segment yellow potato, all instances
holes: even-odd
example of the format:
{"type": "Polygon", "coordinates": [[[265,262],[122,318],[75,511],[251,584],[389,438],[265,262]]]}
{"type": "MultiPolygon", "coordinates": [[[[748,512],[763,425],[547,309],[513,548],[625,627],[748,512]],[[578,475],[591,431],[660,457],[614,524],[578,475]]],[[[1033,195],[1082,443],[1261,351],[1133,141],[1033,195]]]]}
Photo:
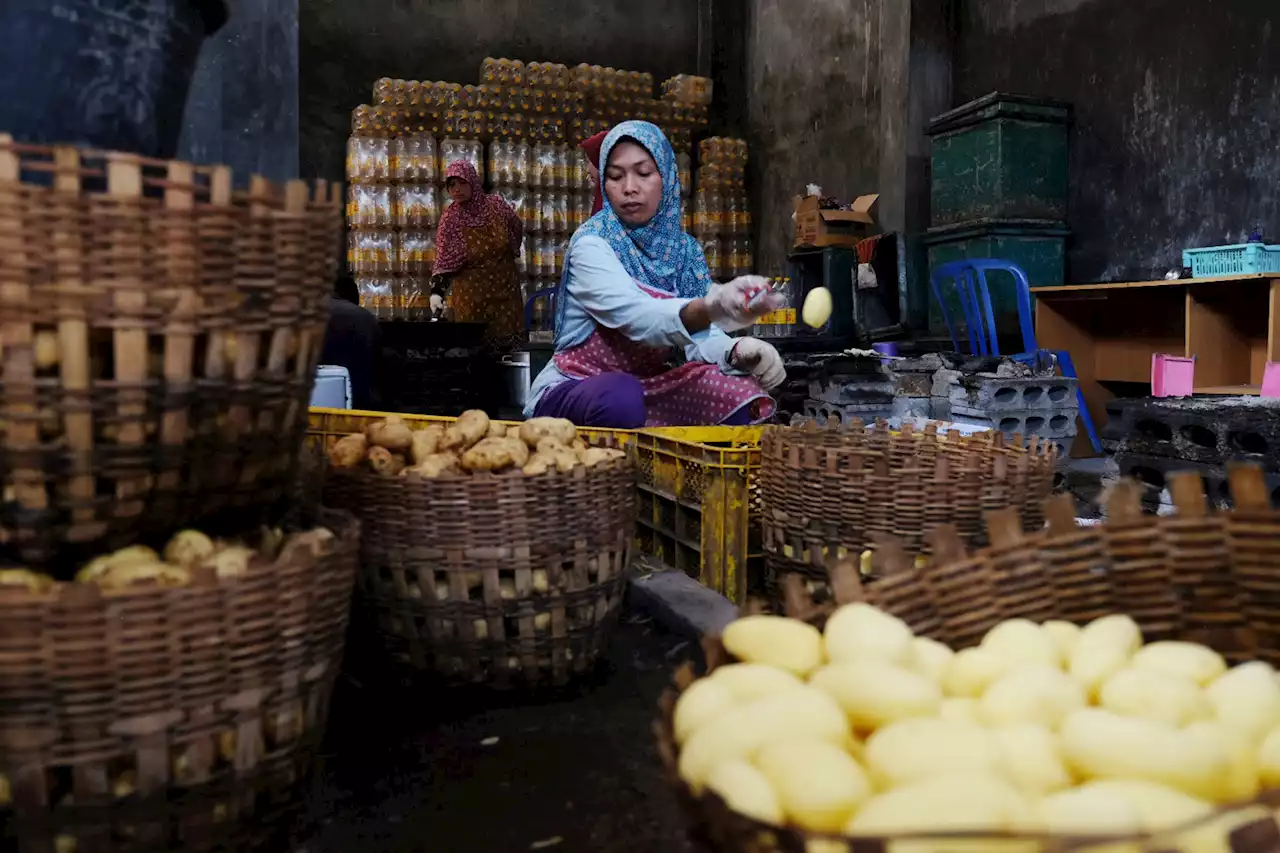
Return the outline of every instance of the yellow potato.
{"type": "Polygon", "coordinates": [[[497,420],[491,420],[486,434],[486,438],[504,438],[508,435],[509,425],[497,420]]]}
{"type": "Polygon", "coordinates": [[[978,708],[978,700],[970,697],[952,698],[944,698],[939,709],[939,717],[944,720],[963,721],[981,723],[978,708]]]}
{"type": "Polygon", "coordinates": [[[546,453],[537,452],[532,455],[528,461],[522,468],[522,474],[529,476],[535,476],[545,474],[552,470],[556,467],[556,457],[546,453]]]}
{"type": "Polygon", "coordinates": [[[533,418],[520,425],[519,436],[531,449],[537,449],[540,441],[550,438],[567,448],[573,443],[577,436],[577,429],[571,422],[565,419],[542,417],[544,418],[533,418]]]}
{"type": "Polygon", "coordinates": [[[940,685],[954,653],[948,646],[932,639],[923,637],[917,637],[913,639],[910,657],[911,668],[921,674],[925,675],[940,685]]]}
{"type": "Polygon", "coordinates": [[[1000,726],[1022,723],[1036,723],[1055,730],[1069,714],[1086,705],[1086,698],[1081,687],[1060,669],[1046,665],[1024,665],[1010,671],[989,686],[979,701],[979,716],[988,725],[1000,726]]]}
{"type": "Polygon", "coordinates": [[[440,443],[438,451],[453,451],[460,452],[471,448],[487,435],[490,421],[486,413],[478,410],[470,410],[463,413],[456,422],[447,427],[440,443]]]}
{"type": "Polygon", "coordinates": [[[104,573],[97,576],[91,581],[106,589],[119,589],[139,584],[151,583],[163,587],[184,586],[190,582],[190,572],[186,569],[159,562],[148,563],[142,562],[131,562],[113,566],[104,573]]]}
{"type": "Polygon", "coordinates": [[[867,739],[863,753],[863,759],[878,788],[887,789],[933,776],[970,772],[999,772],[1001,756],[997,744],[986,729],[975,723],[921,717],[894,722],[879,729],[867,739]]]}
{"type": "Polygon", "coordinates": [[[413,433],[411,443],[410,454],[415,466],[421,464],[429,457],[437,453],[445,431],[444,427],[438,424],[433,424],[413,433]]]}
{"type": "Polygon", "coordinates": [[[710,673],[710,680],[716,682],[729,691],[735,701],[742,702],[748,701],[803,685],[802,681],[789,671],[768,665],[751,663],[736,663],[718,667],[710,673]]]}
{"type": "Polygon", "coordinates": [[[1207,802],[1165,785],[1140,779],[1115,779],[1088,782],[1075,790],[1129,805],[1138,815],[1141,828],[1145,832],[1157,831],[1183,825],[1203,817],[1212,812],[1212,806],[1207,802]]]}
{"type": "Polygon", "coordinates": [[[82,568],[75,577],[76,582],[84,583],[95,580],[108,572],[111,568],[133,564],[152,564],[161,562],[159,555],[149,547],[137,545],[124,548],[110,554],[96,558],[82,568]]]}
{"type": "Polygon", "coordinates": [[[1233,803],[1247,801],[1257,796],[1260,789],[1260,778],[1257,753],[1254,744],[1245,732],[1230,728],[1219,722],[1197,722],[1186,727],[1183,733],[1189,736],[1203,735],[1220,743],[1226,751],[1230,761],[1227,771],[1218,781],[1216,789],[1205,794],[1206,798],[1219,803],[1233,803]]]}
{"type": "Polygon", "coordinates": [[[1083,686],[1090,697],[1095,697],[1103,682],[1128,664],[1129,660],[1141,645],[1141,633],[1136,623],[1127,616],[1110,615],[1096,619],[1084,628],[1071,654],[1068,664],[1068,672],[1083,686]]]}
{"type": "Polygon", "coordinates": [[[744,760],[732,760],[718,766],[707,779],[706,787],[720,796],[732,810],[762,822],[774,825],[781,825],[784,819],[782,807],[777,794],[773,789],[769,781],[759,769],[744,760]]]}
{"type": "Polygon", "coordinates": [[[253,549],[242,546],[233,545],[221,548],[204,562],[214,568],[219,578],[226,578],[244,575],[248,572],[249,562],[255,554],[253,549]]]}
{"type": "Polygon", "coordinates": [[[336,468],[354,468],[364,461],[368,448],[368,439],[362,432],[345,436],[337,441],[328,451],[329,464],[336,468]]]}
{"type": "Polygon", "coordinates": [[[849,723],[841,708],[825,693],[806,685],[733,707],[723,714],[718,723],[701,728],[690,737],[681,750],[678,762],[680,776],[696,790],[700,789],[711,772],[724,761],[750,758],[761,746],[774,740],[801,732],[808,738],[828,741],[843,748],[851,738],[849,723]]]}
{"type": "Polygon", "coordinates": [[[606,448],[599,448],[591,447],[581,452],[580,457],[580,461],[587,467],[593,467],[596,465],[625,457],[625,452],[618,450],[606,448]]]}
{"type": "Polygon", "coordinates": [[[1037,624],[1027,619],[1009,619],[998,624],[988,631],[979,645],[1014,664],[1041,664],[1060,667],[1062,659],[1058,646],[1050,635],[1037,624]]]}
{"type": "Polygon", "coordinates": [[[539,593],[546,593],[549,589],[549,580],[547,571],[542,569],[536,569],[531,572],[531,583],[533,591],[539,593]]]}
{"type": "Polygon", "coordinates": [[[1080,836],[1097,835],[1133,835],[1142,831],[1142,822],[1138,811],[1128,800],[1091,787],[1084,787],[1057,791],[1042,798],[1036,805],[1036,815],[1044,830],[1051,833],[1080,836]]]}
{"type": "Polygon", "coordinates": [[[1275,788],[1280,787],[1280,727],[1276,727],[1266,735],[1257,751],[1256,756],[1262,785],[1266,788],[1275,788]]]}
{"type": "Polygon", "coordinates": [[[180,531],[171,538],[164,548],[164,560],[169,563],[188,568],[198,564],[214,554],[215,547],[213,541],[206,535],[200,531],[188,529],[180,531]]]}
{"type": "Polygon", "coordinates": [[[913,634],[905,622],[873,606],[859,602],[841,606],[829,617],[824,630],[824,641],[827,657],[831,662],[844,662],[870,655],[879,657],[906,666],[911,660],[913,634]]]}
{"type": "Polygon", "coordinates": [[[1059,651],[1060,656],[1063,662],[1068,661],[1081,633],[1081,629],[1073,623],[1061,620],[1048,620],[1040,627],[1053,640],[1059,651]]]}
{"type": "Polygon", "coordinates": [[[393,415],[387,417],[383,420],[370,424],[366,429],[366,434],[369,444],[402,454],[411,448],[413,441],[413,434],[402,418],[393,415]]]}
{"type": "Polygon", "coordinates": [[[709,723],[713,723],[730,708],[735,705],[736,699],[727,687],[709,678],[695,680],[679,697],[674,708],[673,727],[677,744],[683,744],[696,730],[709,723]]]}
{"type": "Polygon", "coordinates": [[[1180,727],[1199,720],[1212,719],[1213,710],[1205,694],[1194,681],[1183,675],[1157,669],[1141,669],[1131,666],[1119,671],[1104,682],[1099,692],[1099,703],[1101,707],[1121,715],[1150,718],[1180,727]]]}
{"type": "MultiPolygon", "coordinates": [[[[1035,826],[1033,805],[1002,778],[993,774],[965,773],[931,777],[881,794],[865,802],[845,828],[845,834],[855,836],[879,836],[913,832],[1000,831],[1020,830],[1035,826]]],[[[922,842],[912,850],[962,849],[963,842],[955,841],[955,847],[930,846],[937,842],[922,842]]],[[[987,849],[979,843],[965,849],[978,850],[987,849]]],[[[907,842],[896,842],[894,850],[900,850],[907,842]]]]}
{"type": "Polygon", "coordinates": [[[1178,641],[1158,641],[1144,646],[1135,653],[1131,664],[1136,668],[1170,673],[1191,679],[1201,686],[1207,686],[1227,670],[1226,662],[1220,654],[1205,646],[1194,643],[1178,641]]]}
{"type": "Polygon", "coordinates": [[[507,439],[485,438],[464,452],[460,459],[460,464],[463,469],[469,471],[479,471],[496,472],[512,466],[515,462],[511,452],[511,448],[507,439]]]}
{"type": "Polygon", "coordinates": [[[1044,794],[1069,787],[1073,780],[1062,758],[1057,739],[1050,729],[1041,725],[1028,723],[993,729],[990,733],[999,755],[999,772],[1021,791],[1044,794]]]}
{"type": "Polygon", "coordinates": [[[1077,776],[1088,779],[1135,779],[1156,782],[1202,798],[1212,797],[1231,771],[1231,755],[1221,739],[1202,733],[1179,729],[1150,719],[1124,717],[1102,709],[1086,708],[1072,713],[1063,723],[1060,733],[1061,750],[1068,765],[1077,776]]]}
{"type": "Polygon", "coordinates": [[[946,695],[952,697],[978,698],[984,693],[988,686],[1009,671],[1012,665],[1010,661],[986,649],[976,647],[958,651],[950,661],[943,675],[942,686],[946,695]]]}
{"type": "Polygon", "coordinates": [[[778,740],[761,748],[753,761],[776,793],[787,821],[804,829],[821,832],[839,832],[852,816],[855,810],[871,793],[871,786],[863,770],[853,758],[839,746],[822,740],[778,740]]]}
{"type": "Polygon", "coordinates": [[[405,468],[405,458],[381,446],[374,446],[369,448],[366,458],[371,469],[377,473],[386,476],[396,476],[405,468]]]}
{"type": "Polygon", "coordinates": [[[527,464],[530,458],[530,450],[524,442],[518,439],[509,439],[504,436],[494,440],[502,443],[506,448],[512,459],[514,467],[522,467],[527,464]]]}
{"type": "Polygon", "coordinates": [[[457,471],[458,467],[458,457],[451,453],[436,453],[427,457],[420,463],[412,468],[405,469],[404,474],[414,474],[427,479],[435,479],[445,474],[457,471]]]}
{"type": "Polygon", "coordinates": [[[1212,682],[1205,691],[1217,719],[1233,731],[1245,737],[1255,748],[1280,722],[1280,685],[1271,666],[1261,661],[1254,661],[1234,667],[1212,682]]]}
{"type": "Polygon", "coordinates": [[[936,716],[940,709],[942,695],[939,686],[925,676],[875,657],[865,657],[849,662],[826,665],[812,674],[810,684],[832,696],[849,717],[855,728],[860,731],[870,731],[898,720],[914,717],[936,716]]]}
{"type": "Polygon", "coordinates": [[[826,287],[814,287],[807,293],[803,303],[801,316],[806,325],[816,329],[825,325],[833,311],[833,302],[831,292],[826,287]]]}
{"type": "Polygon", "coordinates": [[[11,588],[22,589],[35,593],[43,593],[52,589],[55,583],[51,576],[24,569],[14,569],[0,569],[0,588],[11,588]]]}
{"type": "Polygon", "coordinates": [[[770,664],[804,677],[823,663],[822,635],[813,626],[801,621],[773,615],[755,615],[736,619],[725,627],[722,638],[725,648],[738,659],[745,662],[770,664]]]}

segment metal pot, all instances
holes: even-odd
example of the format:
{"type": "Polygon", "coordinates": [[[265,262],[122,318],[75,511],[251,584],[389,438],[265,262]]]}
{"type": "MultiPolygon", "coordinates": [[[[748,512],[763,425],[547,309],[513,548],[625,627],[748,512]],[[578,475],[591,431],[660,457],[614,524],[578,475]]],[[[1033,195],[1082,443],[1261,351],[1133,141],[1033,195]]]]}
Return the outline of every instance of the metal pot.
{"type": "Polygon", "coordinates": [[[527,403],[531,383],[530,352],[522,351],[504,355],[500,362],[503,372],[505,395],[506,399],[510,404],[523,409],[527,403]]]}

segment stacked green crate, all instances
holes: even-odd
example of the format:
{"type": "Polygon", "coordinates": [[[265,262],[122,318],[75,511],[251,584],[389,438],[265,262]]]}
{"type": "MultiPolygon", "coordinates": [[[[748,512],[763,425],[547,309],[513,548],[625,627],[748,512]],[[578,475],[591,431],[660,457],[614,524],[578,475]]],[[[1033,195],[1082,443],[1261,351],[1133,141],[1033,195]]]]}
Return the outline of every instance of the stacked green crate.
{"type": "MultiPolygon", "coordinates": [[[[1068,179],[1068,132],[1072,117],[1070,104],[995,92],[941,115],[930,121],[929,133],[932,138],[931,175],[931,226],[925,237],[930,269],[955,260],[986,258],[1009,260],[1024,268],[1033,287],[1063,283],[1068,179]]],[[[989,278],[993,307],[1001,334],[1017,334],[1018,324],[1015,292],[1011,277],[997,274],[989,278]]],[[[939,306],[930,298],[929,326],[932,333],[946,334],[939,306]]],[[[948,309],[954,319],[962,316],[953,300],[948,309]]]]}

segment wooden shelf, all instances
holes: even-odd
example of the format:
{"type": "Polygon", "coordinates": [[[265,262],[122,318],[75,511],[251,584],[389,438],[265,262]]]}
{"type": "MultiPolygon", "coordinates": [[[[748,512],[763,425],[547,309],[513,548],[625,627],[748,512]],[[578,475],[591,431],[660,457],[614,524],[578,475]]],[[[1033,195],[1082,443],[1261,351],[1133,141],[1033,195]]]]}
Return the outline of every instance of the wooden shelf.
{"type": "Polygon", "coordinates": [[[1256,396],[1260,394],[1260,385],[1236,385],[1234,386],[1213,386],[1195,387],[1193,390],[1194,394],[1215,395],[1228,395],[1232,396],[1249,395],[1256,396]]]}

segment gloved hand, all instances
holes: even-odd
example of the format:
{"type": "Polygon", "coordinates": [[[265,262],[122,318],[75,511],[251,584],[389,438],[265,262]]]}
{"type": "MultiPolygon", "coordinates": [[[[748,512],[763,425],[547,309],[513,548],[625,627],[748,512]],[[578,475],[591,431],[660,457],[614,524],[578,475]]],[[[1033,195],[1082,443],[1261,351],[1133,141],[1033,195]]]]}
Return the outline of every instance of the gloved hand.
{"type": "Polygon", "coordinates": [[[732,367],[748,372],[757,379],[766,391],[776,388],[785,381],[786,375],[782,359],[778,352],[771,344],[759,339],[747,337],[739,340],[730,351],[729,363],[732,367]]]}
{"type": "Polygon", "coordinates": [[[727,283],[711,285],[704,299],[711,322],[726,332],[751,327],[757,318],[774,310],[780,305],[780,298],[769,290],[769,280],[762,276],[750,275],[736,278],[727,283]]]}

